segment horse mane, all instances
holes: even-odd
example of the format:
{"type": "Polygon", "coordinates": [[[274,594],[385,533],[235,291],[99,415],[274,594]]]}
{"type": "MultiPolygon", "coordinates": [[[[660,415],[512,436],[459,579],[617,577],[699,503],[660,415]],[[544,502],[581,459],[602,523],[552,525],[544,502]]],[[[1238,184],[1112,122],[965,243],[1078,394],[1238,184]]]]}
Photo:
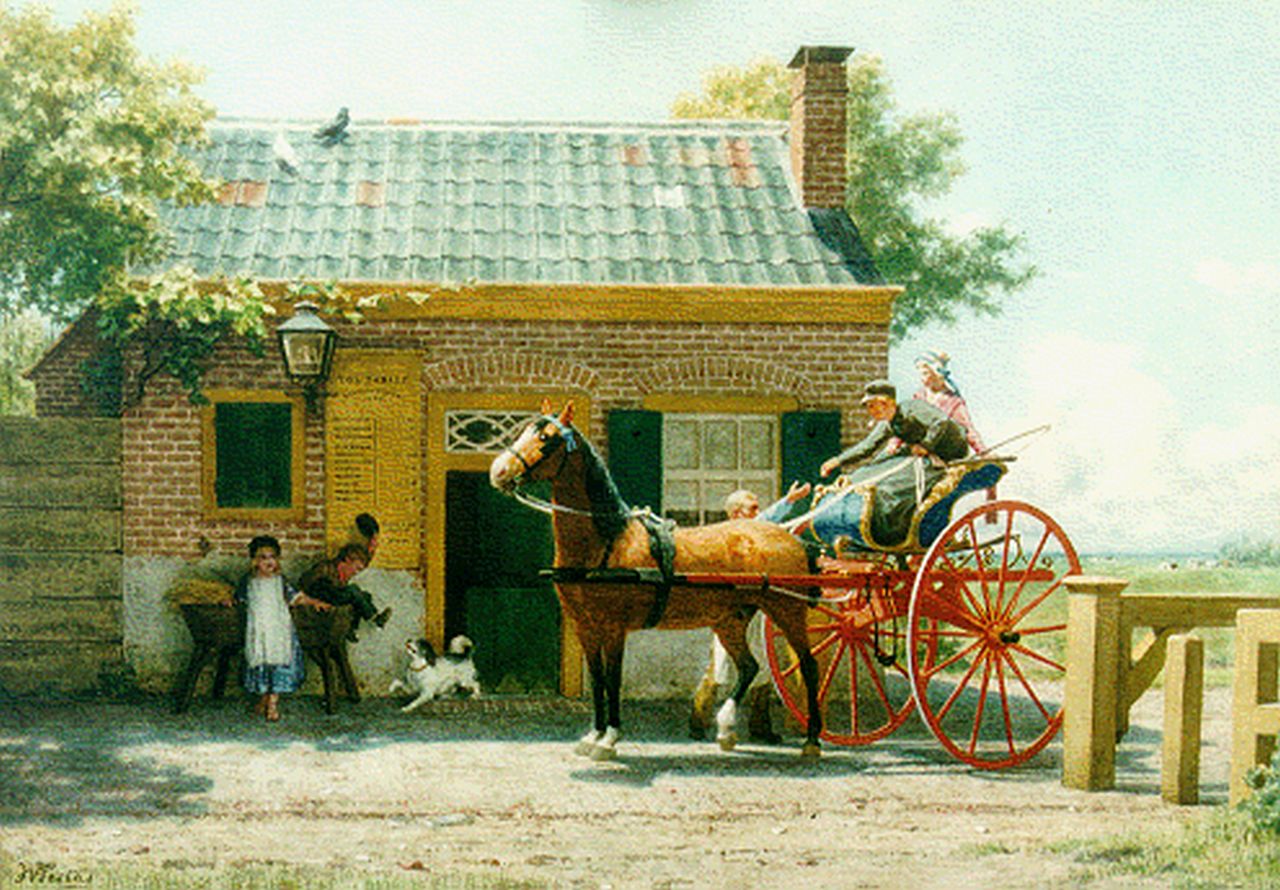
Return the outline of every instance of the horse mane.
{"type": "Polygon", "coordinates": [[[585,465],[585,487],[591,507],[592,518],[598,534],[606,541],[613,541],[625,528],[631,517],[631,508],[623,499],[605,463],[591,443],[575,429],[585,465]]]}

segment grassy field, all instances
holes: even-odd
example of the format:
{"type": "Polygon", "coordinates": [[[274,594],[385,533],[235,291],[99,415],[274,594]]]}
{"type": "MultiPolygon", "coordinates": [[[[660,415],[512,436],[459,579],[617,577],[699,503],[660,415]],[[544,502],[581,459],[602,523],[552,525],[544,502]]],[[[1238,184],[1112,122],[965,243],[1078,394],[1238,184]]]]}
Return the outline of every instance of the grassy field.
{"type": "Polygon", "coordinates": [[[79,868],[35,863],[13,863],[0,859],[0,887],[35,885],[86,886],[101,890],[173,890],[195,888],[207,890],[412,890],[532,890],[546,886],[540,883],[511,880],[498,873],[434,874],[425,869],[406,868],[400,875],[336,867],[246,863],[232,863],[208,866],[179,862],[159,868],[119,862],[99,862],[79,868]]]}
{"type": "Polygon", "coordinates": [[[1077,865],[1073,872],[1073,881],[1081,886],[1104,882],[1111,884],[1118,878],[1133,876],[1158,879],[1165,886],[1179,888],[1238,888],[1244,890],[1270,890],[1280,882],[1280,836],[1255,834],[1244,814],[1216,806],[1200,818],[1184,826],[1170,829],[1134,830],[1098,840],[1057,842],[1046,846],[1046,852],[1071,857],[1077,865]]]}

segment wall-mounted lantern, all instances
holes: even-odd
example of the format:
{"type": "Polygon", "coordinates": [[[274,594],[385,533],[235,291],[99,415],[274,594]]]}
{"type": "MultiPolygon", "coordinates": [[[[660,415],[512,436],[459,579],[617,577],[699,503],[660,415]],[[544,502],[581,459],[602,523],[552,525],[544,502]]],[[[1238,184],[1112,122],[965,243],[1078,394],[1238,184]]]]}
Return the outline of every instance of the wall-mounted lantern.
{"type": "Polygon", "coordinates": [[[295,304],[293,316],[276,328],[282,356],[288,376],[303,386],[309,406],[312,405],[330,371],[337,338],[336,332],[317,315],[318,305],[310,301],[301,301],[295,304]]]}

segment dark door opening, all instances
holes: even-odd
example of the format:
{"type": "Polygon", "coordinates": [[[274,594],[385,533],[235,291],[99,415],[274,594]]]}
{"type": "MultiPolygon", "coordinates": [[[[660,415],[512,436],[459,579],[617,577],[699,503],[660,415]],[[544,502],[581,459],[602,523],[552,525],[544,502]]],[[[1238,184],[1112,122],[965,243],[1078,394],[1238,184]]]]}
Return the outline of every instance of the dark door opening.
{"type": "MultiPolygon", "coordinates": [[[[474,658],[482,690],[495,694],[556,694],[559,688],[561,625],[559,604],[551,584],[538,576],[538,571],[553,564],[552,524],[546,515],[526,507],[493,489],[485,472],[450,471],[446,478],[446,503],[445,624],[446,640],[464,632],[475,643],[474,658]]],[[[531,492],[543,498],[549,493],[535,488],[531,492]]]]}

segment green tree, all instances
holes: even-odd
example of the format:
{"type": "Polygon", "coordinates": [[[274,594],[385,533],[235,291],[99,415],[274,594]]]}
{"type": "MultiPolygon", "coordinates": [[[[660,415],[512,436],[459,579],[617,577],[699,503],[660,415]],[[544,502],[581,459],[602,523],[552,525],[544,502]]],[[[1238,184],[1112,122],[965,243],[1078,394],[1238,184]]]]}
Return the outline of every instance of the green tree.
{"type": "Polygon", "coordinates": [[[216,344],[227,336],[244,336],[255,346],[260,344],[269,307],[253,282],[225,282],[197,285],[189,270],[171,269],[161,274],[139,274],[137,270],[162,267],[169,243],[156,210],[162,201],[185,205],[213,200],[219,183],[203,176],[192,151],[207,144],[206,126],[215,110],[192,92],[203,74],[180,61],[155,62],[142,56],[135,47],[134,5],[119,2],[106,13],[88,12],[80,22],[62,28],[47,10],[33,6],[15,13],[0,2],[0,318],[33,308],[62,321],[94,306],[103,348],[85,367],[85,384],[106,412],[132,403],[155,374],[175,376],[198,402],[202,371],[216,344]]]}
{"type": "MultiPolygon", "coordinates": [[[[948,231],[944,221],[927,216],[926,203],[947,193],[955,179],[965,171],[959,154],[963,140],[954,116],[948,113],[902,115],[898,111],[881,58],[863,54],[850,59],[848,106],[848,186],[846,207],[882,275],[891,283],[905,285],[906,291],[895,302],[891,334],[895,339],[931,321],[954,323],[959,309],[990,315],[999,313],[1001,299],[1025,286],[1036,274],[1034,267],[1020,260],[1021,237],[1002,226],[979,228],[961,236],[948,231]]],[[[763,57],[743,67],[716,67],[704,77],[701,94],[681,94],[671,106],[676,118],[732,118],[787,119],[793,73],[776,60],[763,57]]]]}
{"type": "Polygon", "coordinates": [[[34,386],[22,377],[23,372],[33,366],[51,342],[46,319],[34,310],[28,310],[12,315],[0,315],[0,415],[25,415],[30,416],[34,414],[34,386]]]}
{"type": "Polygon", "coordinates": [[[64,320],[79,313],[115,275],[128,267],[157,261],[167,245],[155,211],[158,201],[189,203],[212,199],[216,183],[205,179],[185,149],[201,145],[214,110],[191,91],[202,75],[182,62],[155,63],[141,56],[134,46],[134,7],[119,3],[106,13],[88,12],[82,21],[63,29],[43,7],[29,7],[15,13],[0,4],[0,310],[14,308],[14,301],[64,320]]]}

